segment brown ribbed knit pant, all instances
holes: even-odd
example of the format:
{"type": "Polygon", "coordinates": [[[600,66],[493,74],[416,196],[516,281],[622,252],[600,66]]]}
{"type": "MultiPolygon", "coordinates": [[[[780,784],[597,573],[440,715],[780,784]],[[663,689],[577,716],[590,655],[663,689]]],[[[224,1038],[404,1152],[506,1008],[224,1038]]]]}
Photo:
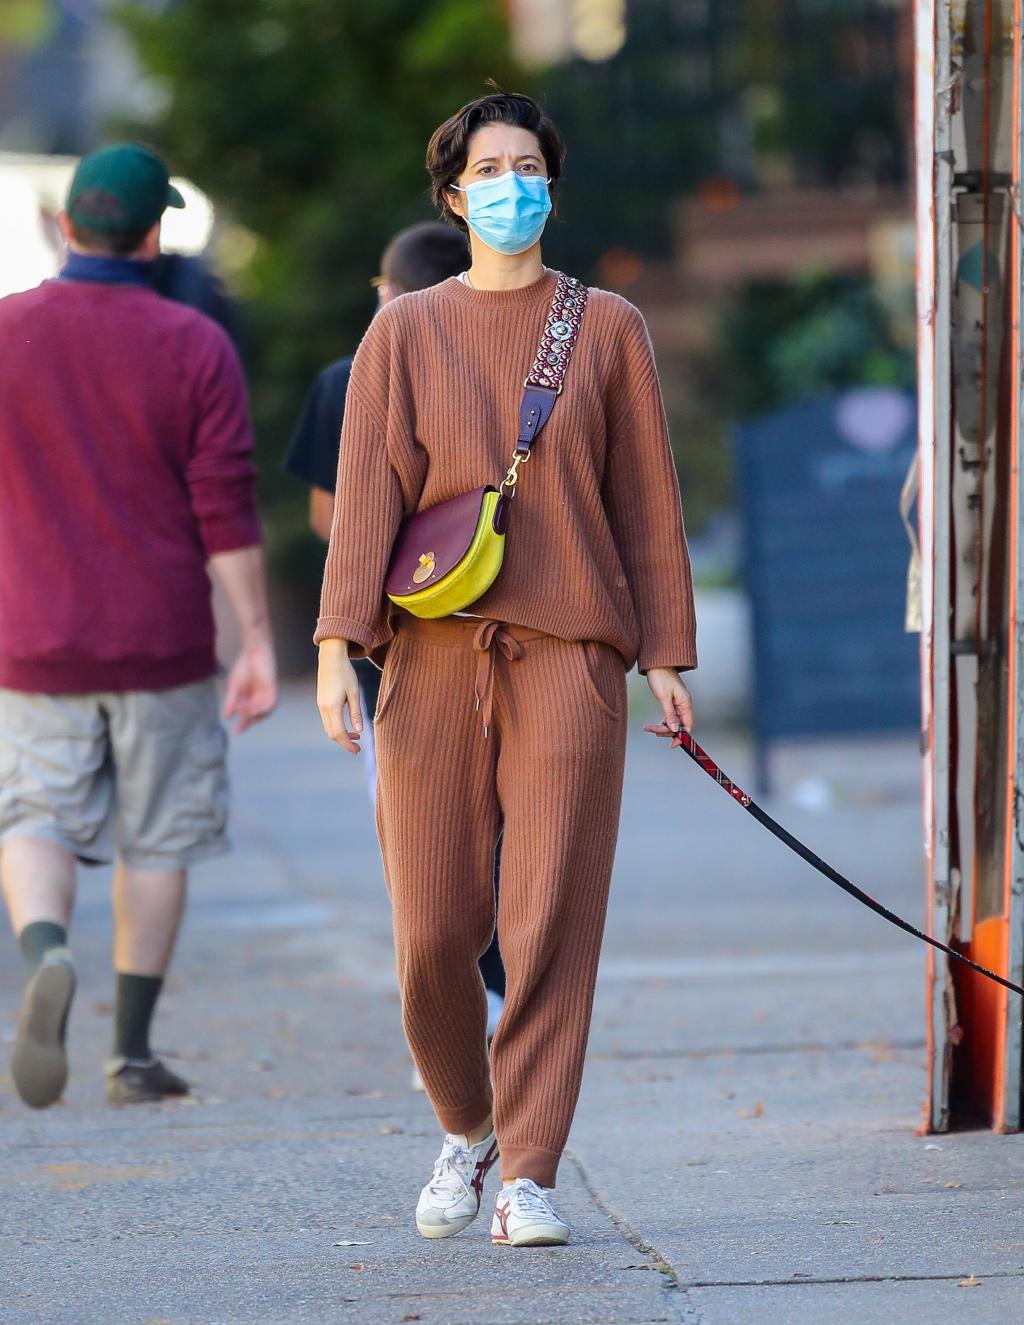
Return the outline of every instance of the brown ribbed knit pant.
{"type": "Polygon", "coordinates": [[[526,1177],[552,1187],[579,1093],[619,818],[625,745],[625,677],[622,656],[605,644],[568,642],[515,626],[464,618],[424,621],[404,615],[386,659],[376,722],[379,771],[377,822],[392,908],[405,1034],[443,1129],[460,1135],[480,1125],[493,1107],[504,1178],[526,1177]],[[487,1062],[485,994],[476,962],[492,938],[496,910],[491,868],[500,823],[505,824],[497,928],[508,980],[505,1010],[487,1062]]]}

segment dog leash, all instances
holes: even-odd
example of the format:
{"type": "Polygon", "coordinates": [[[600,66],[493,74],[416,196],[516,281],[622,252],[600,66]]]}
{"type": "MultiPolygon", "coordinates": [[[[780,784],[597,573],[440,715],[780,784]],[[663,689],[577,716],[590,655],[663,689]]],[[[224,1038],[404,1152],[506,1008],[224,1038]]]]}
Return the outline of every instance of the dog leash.
{"type": "MultiPolygon", "coordinates": [[[[1024,996],[1024,988],[1006,979],[917,928],[881,904],[836,870],[769,815],[747,793],[728,777],[689,732],[681,730],[673,735],[672,747],[679,747],[733,799],[776,837],[825,877],[887,921],[1011,991],[1024,996]]],[[[646,725],[644,730],[663,737],[669,733],[664,724],[655,725],[646,725]]]]}

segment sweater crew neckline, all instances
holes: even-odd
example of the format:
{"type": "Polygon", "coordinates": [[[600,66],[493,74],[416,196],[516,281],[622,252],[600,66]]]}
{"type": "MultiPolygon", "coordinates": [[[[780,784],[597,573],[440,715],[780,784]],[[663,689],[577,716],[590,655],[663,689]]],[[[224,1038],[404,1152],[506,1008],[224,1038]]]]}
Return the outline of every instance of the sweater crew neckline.
{"type": "Polygon", "coordinates": [[[503,307],[516,306],[525,307],[549,302],[556,285],[558,273],[552,269],[545,267],[540,278],[526,286],[505,290],[481,290],[469,285],[457,276],[449,277],[437,287],[439,292],[456,302],[481,307],[503,307]]]}

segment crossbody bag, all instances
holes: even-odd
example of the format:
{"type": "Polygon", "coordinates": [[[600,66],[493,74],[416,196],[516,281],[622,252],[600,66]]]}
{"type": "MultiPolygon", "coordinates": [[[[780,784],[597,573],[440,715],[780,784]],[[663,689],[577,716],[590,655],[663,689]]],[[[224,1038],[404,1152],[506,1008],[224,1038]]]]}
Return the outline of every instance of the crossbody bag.
{"type": "Polygon", "coordinates": [[[588,289],[576,279],[559,273],[535,361],[525,381],[519,415],[519,433],[510,468],[499,486],[488,485],[459,495],[406,518],[399,529],[385,581],[385,593],[392,602],[420,618],[440,618],[465,610],[482,597],[496,580],[503,563],[509,508],[517,487],[520,466],[531,458],[533,445],[548,420],[563,387],[588,297],[588,289]]]}

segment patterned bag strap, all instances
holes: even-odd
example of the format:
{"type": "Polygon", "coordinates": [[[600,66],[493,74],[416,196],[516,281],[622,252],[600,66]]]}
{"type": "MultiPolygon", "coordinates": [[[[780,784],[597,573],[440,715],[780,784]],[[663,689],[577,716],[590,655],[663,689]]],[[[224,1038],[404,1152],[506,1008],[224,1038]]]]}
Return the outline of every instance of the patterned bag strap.
{"type": "Polygon", "coordinates": [[[579,332],[589,293],[587,287],[574,277],[559,273],[535,361],[525,381],[519,420],[519,433],[511,467],[501,486],[502,493],[508,487],[510,496],[514,494],[519,465],[530,458],[532,446],[548,419],[563,385],[579,332]]]}

